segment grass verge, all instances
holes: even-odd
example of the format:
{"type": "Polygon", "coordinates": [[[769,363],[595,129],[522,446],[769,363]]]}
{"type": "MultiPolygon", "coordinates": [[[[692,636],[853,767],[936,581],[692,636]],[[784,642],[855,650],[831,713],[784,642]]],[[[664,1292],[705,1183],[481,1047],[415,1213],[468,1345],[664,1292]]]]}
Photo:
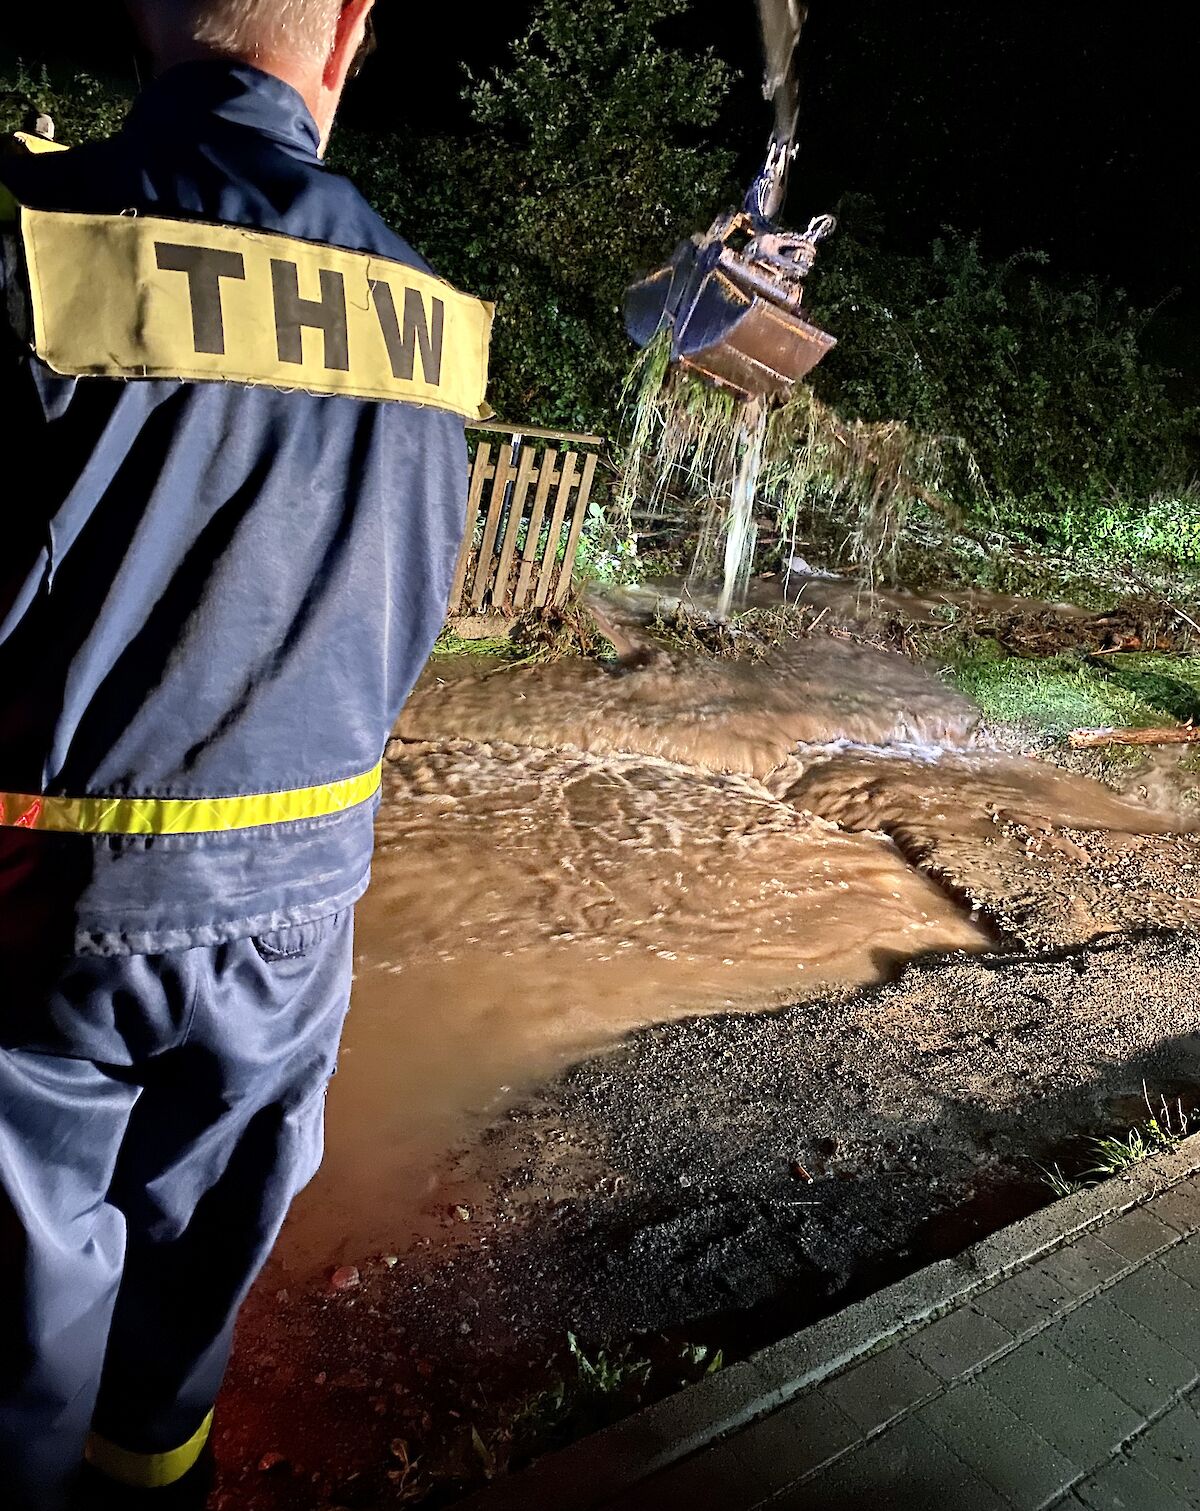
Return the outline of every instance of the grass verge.
{"type": "Polygon", "coordinates": [[[1064,656],[1030,659],[1008,656],[983,647],[965,655],[945,671],[949,682],[980,706],[988,721],[1062,738],[1076,728],[1125,727],[1155,727],[1171,721],[1171,716],[1130,688],[1077,657],[1064,656]]]}

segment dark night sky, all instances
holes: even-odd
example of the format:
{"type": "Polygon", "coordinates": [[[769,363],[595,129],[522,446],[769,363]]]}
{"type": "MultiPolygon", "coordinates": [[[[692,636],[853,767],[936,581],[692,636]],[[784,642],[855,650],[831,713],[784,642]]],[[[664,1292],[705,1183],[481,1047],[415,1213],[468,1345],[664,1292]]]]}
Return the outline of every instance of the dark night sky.
{"type": "MultiPolygon", "coordinates": [[[[1157,302],[1182,285],[1185,298],[1167,310],[1174,323],[1200,305],[1195,226],[1198,182],[1194,117],[1195,80],[1200,69],[1200,21],[1192,0],[1144,0],[1136,7],[1072,0],[910,0],[814,0],[802,50],[805,81],[804,142],[789,209],[793,222],[830,206],[845,189],[869,192],[885,210],[891,236],[920,244],[945,224],[978,231],[996,254],[1031,246],[1047,249],[1063,270],[1095,272],[1122,283],[1144,302],[1157,302]]],[[[402,0],[378,0],[381,49],[347,107],[351,118],[438,127],[457,123],[462,63],[479,69],[503,58],[503,38],[516,32],[531,9],[530,0],[417,7],[402,0]]],[[[107,72],[127,70],[125,47],[113,39],[114,0],[60,0],[5,23],[6,41],[29,59],[69,57],[107,72]]],[[[766,108],[757,96],[758,59],[752,0],[698,0],[685,32],[694,42],[714,46],[744,73],[729,122],[750,172],[769,128],[766,108]]]]}

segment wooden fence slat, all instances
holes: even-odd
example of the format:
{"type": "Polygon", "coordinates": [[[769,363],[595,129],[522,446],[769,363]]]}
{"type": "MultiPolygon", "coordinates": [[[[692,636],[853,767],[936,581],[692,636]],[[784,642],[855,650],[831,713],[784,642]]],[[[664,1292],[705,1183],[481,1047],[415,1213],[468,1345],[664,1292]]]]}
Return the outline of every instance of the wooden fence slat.
{"type": "Polygon", "coordinates": [[[484,486],[493,472],[490,465],[491,443],[480,443],[472,464],[466,512],[466,530],[454,573],[449,600],[449,613],[453,615],[460,611],[463,592],[468,565],[473,551],[475,527],[484,486]]]}
{"type": "Polygon", "coordinates": [[[534,603],[536,607],[544,607],[548,599],[555,569],[558,546],[566,513],[570,492],[576,481],[578,452],[568,451],[565,456],[546,548],[534,603]]]}
{"type": "Polygon", "coordinates": [[[523,446],[505,525],[504,535],[491,593],[492,609],[506,610],[511,606],[508,591],[508,585],[518,536],[529,488],[537,476],[536,465],[537,457],[533,446],[523,446]]]}
{"type": "Polygon", "coordinates": [[[471,431],[490,433],[497,433],[533,439],[548,439],[560,442],[572,442],[587,446],[602,446],[606,438],[600,435],[578,432],[569,432],[528,425],[516,425],[493,421],[489,422],[468,423],[466,428],[471,431]]]}
{"type": "Polygon", "coordinates": [[[484,531],[479,551],[471,597],[472,606],[477,612],[481,609],[491,581],[493,556],[496,537],[502,511],[507,484],[513,473],[510,455],[501,455],[497,459],[484,531]]]}
{"type": "Polygon", "coordinates": [[[580,538],[588,507],[598,459],[597,453],[588,453],[585,459],[582,478],[579,484],[574,515],[556,590],[553,600],[554,605],[561,607],[569,596],[572,580],[574,564],[580,538]]]}
{"type": "Polygon", "coordinates": [[[538,482],[517,584],[513,597],[513,608],[520,610],[524,608],[532,586],[542,525],[551,488],[558,484],[561,475],[558,466],[558,453],[548,448],[543,455],[539,473],[538,482]]]}

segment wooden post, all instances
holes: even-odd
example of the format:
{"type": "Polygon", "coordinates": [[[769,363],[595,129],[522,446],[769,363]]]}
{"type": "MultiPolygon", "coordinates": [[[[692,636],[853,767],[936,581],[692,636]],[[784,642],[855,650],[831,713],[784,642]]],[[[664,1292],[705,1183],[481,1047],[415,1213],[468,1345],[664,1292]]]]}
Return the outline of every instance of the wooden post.
{"type": "Polygon", "coordinates": [[[455,570],[449,600],[449,613],[453,615],[460,612],[467,571],[473,548],[475,526],[485,484],[493,475],[494,469],[490,466],[491,443],[479,443],[471,470],[466,513],[466,529],[455,570]]]}
{"type": "Polygon", "coordinates": [[[492,564],[497,532],[502,512],[507,484],[513,474],[510,456],[503,455],[497,458],[489,501],[488,513],[481,542],[471,598],[472,607],[478,612],[482,607],[492,578],[492,564]]]}
{"type": "Polygon", "coordinates": [[[594,451],[586,456],[582,478],[579,485],[574,515],[559,576],[558,586],[553,601],[554,605],[560,607],[566,603],[570,593],[574,565],[579,542],[589,503],[598,457],[594,451]]]}
{"type": "Polygon", "coordinates": [[[1200,729],[1187,725],[1167,728],[1139,728],[1077,729],[1068,735],[1068,745],[1074,749],[1090,749],[1110,747],[1114,745],[1131,746],[1144,746],[1193,743],[1200,741],[1200,729]]]}
{"type": "Polygon", "coordinates": [[[510,503],[499,560],[496,569],[492,593],[492,608],[508,611],[512,606],[508,585],[521,521],[523,517],[527,495],[532,482],[537,478],[536,453],[532,446],[526,444],[522,449],[510,503]]]}
{"type": "Polygon", "coordinates": [[[544,607],[548,601],[554,574],[558,549],[570,493],[577,480],[578,453],[569,450],[565,457],[549,532],[549,536],[534,601],[536,607],[544,607]]]}
{"type": "Polygon", "coordinates": [[[548,448],[543,455],[539,471],[538,482],[519,574],[513,597],[513,607],[519,611],[525,607],[529,593],[532,587],[542,526],[551,488],[557,485],[561,476],[558,466],[558,453],[548,448]]]}

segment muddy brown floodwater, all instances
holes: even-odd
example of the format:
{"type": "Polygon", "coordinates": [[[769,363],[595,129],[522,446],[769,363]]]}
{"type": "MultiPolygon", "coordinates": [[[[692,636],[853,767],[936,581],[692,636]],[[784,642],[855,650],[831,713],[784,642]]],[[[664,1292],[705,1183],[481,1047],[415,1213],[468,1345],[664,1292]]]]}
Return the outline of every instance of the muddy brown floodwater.
{"type": "MultiPolygon", "coordinates": [[[[1059,830],[1148,835],[1179,827],[1172,819],[1136,808],[1084,778],[974,748],[975,710],[902,657],[816,635],[754,664],[658,654],[639,669],[608,669],[583,660],[509,669],[460,659],[432,663],[403,716],[387,770],[373,886],[359,910],[357,986],[339,1075],[330,1098],[326,1166],[298,1205],[279,1251],[283,1268],[304,1274],[407,1242],[438,1203],[447,1151],[561,1066],[616,1044],[630,1029],[679,1017],[813,1000],[824,990],[886,979],[916,956],[983,950],[1001,936],[979,911],[1007,883],[998,855],[1028,859],[1032,846],[1078,844],[1059,830]]],[[[1072,924],[1080,938],[1104,930],[1088,908],[1072,924]]],[[[1061,879],[1046,878],[1044,906],[1061,908],[1061,879]]],[[[1038,910],[1040,893],[1024,880],[1027,909],[1038,910]]]]}
{"type": "Polygon", "coordinates": [[[701,770],[766,776],[801,746],[818,746],[841,740],[865,746],[960,746],[969,743],[979,710],[903,657],[849,641],[820,635],[784,643],[766,661],[749,662],[660,653],[630,669],[571,659],[533,667],[473,668],[463,657],[433,665],[410,700],[398,727],[402,739],[500,741],[546,749],[568,746],[602,757],[615,752],[656,756],[701,770]]]}

